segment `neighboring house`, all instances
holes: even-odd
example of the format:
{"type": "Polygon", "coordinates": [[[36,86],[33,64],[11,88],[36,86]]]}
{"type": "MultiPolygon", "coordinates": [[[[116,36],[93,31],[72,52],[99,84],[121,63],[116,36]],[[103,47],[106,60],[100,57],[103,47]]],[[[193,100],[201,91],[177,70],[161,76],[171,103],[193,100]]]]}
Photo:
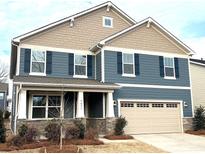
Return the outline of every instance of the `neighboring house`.
{"type": "Polygon", "coordinates": [[[8,84],[4,83],[0,83],[0,110],[7,110],[7,96],[8,88],[8,84]]]}
{"type": "Polygon", "coordinates": [[[19,125],[23,123],[34,125],[40,129],[44,128],[48,119],[63,117],[65,124],[70,124],[76,119],[82,118],[87,127],[97,127],[101,133],[107,132],[113,128],[115,118],[121,115],[125,116],[128,122],[125,132],[130,134],[145,133],[180,132],[187,128],[189,120],[193,117],[193,112],[189,73],[189,56],[193,54],[192,50],[174,36],[158,23],[150,17],[138,22],[135,21],[111,2],[107,2],[50,24],[14,38],[12,42],[10,77],[13,81],[12,129],[15,133],[19,125]]]}
{"type": "Polygon", "coordinates": [[[205,85],[204,87],[205,83],[205,60],[201,59],[190,59],[190,65],[191,63],[190,67],[191,73],[192,87],[193,99],[193,103],[195,107],[200,105],[205,106],[205,85]]]}

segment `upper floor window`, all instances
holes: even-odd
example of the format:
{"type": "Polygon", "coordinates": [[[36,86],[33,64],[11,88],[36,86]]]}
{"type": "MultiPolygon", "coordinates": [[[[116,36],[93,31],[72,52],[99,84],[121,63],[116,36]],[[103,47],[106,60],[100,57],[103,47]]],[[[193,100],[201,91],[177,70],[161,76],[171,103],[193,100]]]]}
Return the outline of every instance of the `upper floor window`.
{"type": "Polygon", "coordinates": [[[4,98],[4,93],[0,93],[0,100],[3,100],[4,98]]]}
{"type": "Polygon", "coordinates": [[[123,74],[134,75],[134,54],[123,53],[123,74]]]}
{"type": "Polygon", "coordinates": [[[164,57],[164,70],[165,74],[164,72],[166,78],[167,77],[175,77],[175,72],[174,68],[175,70],[174,62],[174,58],[172,58],[164,57]]]}
{"type": "Polygon", "coordinates": [[[75,55],[75,67],[74,65],[75,71],[75,75],[80,76],[86,76],[87,74],[87,60],[86,55],[75,55]]]}
{"type": "Polygon", "coordinates": [[[45,54],[46,56],[45,51],[40,51],[34,50],[32,51],[31,66],[31,72],[34,73],[45,73],[45,66],[46,62],[45,61],[46,59],[45,54]]]}
{"type": "Polygon", "coordinates": [[[112,28],[113,26],[113,18],[109,17],[103,17],[103,27],[105,27],[112,28]]]}

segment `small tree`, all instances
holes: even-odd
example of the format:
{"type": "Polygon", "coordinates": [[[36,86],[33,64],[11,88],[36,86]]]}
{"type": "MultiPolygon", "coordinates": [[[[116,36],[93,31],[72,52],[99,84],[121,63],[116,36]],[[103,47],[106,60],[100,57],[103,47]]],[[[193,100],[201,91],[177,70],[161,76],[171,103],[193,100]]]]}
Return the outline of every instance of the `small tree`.
{"type": "Polygon", "coordinates": [[[205,128],[205,108],[202,106],[200,106],[196,108],[194,113],[193,124],[193,128],[195,131],[200,130],[205,128]]]}
{"type": "Polygon", "coordinates": [[[6,131],[4,123],[3,111],[0,110],[0,143],[5,143],[6,139],[6,131]]]}
{"type": "Polygon", "coordinates": [[[116,122],[114,130],[114,134],[117,135],[123,135],[124,133],[124,128],[127,124],[127,122],[125,118],[121,116],[116,120],[116,122]]]}

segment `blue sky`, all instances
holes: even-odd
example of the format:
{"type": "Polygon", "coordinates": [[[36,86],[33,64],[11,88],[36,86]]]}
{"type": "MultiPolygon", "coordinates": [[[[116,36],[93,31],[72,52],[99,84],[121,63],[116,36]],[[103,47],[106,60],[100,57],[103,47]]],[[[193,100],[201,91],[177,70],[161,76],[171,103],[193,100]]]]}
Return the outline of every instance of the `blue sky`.
{"type": "MultiPolygon", "coordinates": [[[[189,46],[197,53],[196,57],[205,57],[205,52],[203,51],[205,47],[205,10],[204,8],[205,4],[205,0],[113,0],[111,1],[137,21],[141,20],[149,16],[153,17],[156,20],[167,29],[189,46]]],[[[106,2],[103,0],[0,0],[0,60],[9,63],[10,49],[10,42],[12,38],[21,34],[49,23],[55,21],[83,10],[101,3],[106,2]]]]}

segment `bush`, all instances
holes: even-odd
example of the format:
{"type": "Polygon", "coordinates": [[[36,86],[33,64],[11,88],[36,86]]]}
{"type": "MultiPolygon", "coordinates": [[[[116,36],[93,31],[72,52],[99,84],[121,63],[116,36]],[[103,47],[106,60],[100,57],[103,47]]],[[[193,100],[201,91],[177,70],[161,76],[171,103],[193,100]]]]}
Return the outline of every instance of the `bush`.
{"type": "Polygon", "coordinates": [[[121,116],[116,120],[116,122],[114,130],[114,134],[117,135],[123,135],[124,133],[124,128],[127,124],[127,122],[125,118],[121,116]]]}
{"type": "Polygon", "coordinates": [[[4,124],[3,111],[0,110],[0,143],[5,143],[6,139],[6,129],[4,124]]]}
{"type": "Polygon", "coordinates": [[[12,146],[17,146],[18,147],[22,146],[25,142],[25,138],[20,136],[21,135],[16,135],[18,136],[14,136],[11,140],[9,144],[12,146]]]}
{"type": "Polygon", "coordinates": [[[28,129],[24,137],[25,138],[25,142],[28,143],[34,142],[37,138],[39,134],[38,135],[38,130],[37,129],[32,127],[33,128],[28,128],[28,129]]]}
{"type": "Polygon", "coordinates": [[[50,141],[55,142],[55,141],[59,142],[60,140],[60,126],[57,122],[53,121],[51,121],[45,128],[45,137],[50,141]]]}
{"type": "Polygon", "coordinates": [[[90,128],[86,131],[85,135],[85,139],[94,140],[98,138],[98,131],[96,129],[90,128]]]}
{"type": "Polygon", "coordinates": [[[195,131],[204,129],[205,127],[205,108],[203,106],[199,106],[201,107],[198,107],[195,109],[193,121],[193,128],[195,131]]]}
{"type": "Polygon", "coordinates": [[[9,119],[10,115],[11,115],[11,112],[7,111],[5,111],[4,114],[4,119],[9,119]]]}
{"type": "Polygon", "coordinates": [[[79,138],[82,139],[84,139],[85,131],[85,127],[83,123],[81,122],[83,121],[78,120],[80,121],[75,121],[74,123],[76,127],[80,130],[79,138]]]}
{"type": "Polygon", "coordinates": [[[20,137],[24,137],[28,130],[28,126],[24,124],[23,124],[19,127],[18,132],[18,133],[20,137]]]}
{"type": "Polygon", "coordinates": [[[65,135],[65,139],[75,139],[79,138],[80,134],[80,130],[76,127],[68,127],[66,130],[65,135]]]}

